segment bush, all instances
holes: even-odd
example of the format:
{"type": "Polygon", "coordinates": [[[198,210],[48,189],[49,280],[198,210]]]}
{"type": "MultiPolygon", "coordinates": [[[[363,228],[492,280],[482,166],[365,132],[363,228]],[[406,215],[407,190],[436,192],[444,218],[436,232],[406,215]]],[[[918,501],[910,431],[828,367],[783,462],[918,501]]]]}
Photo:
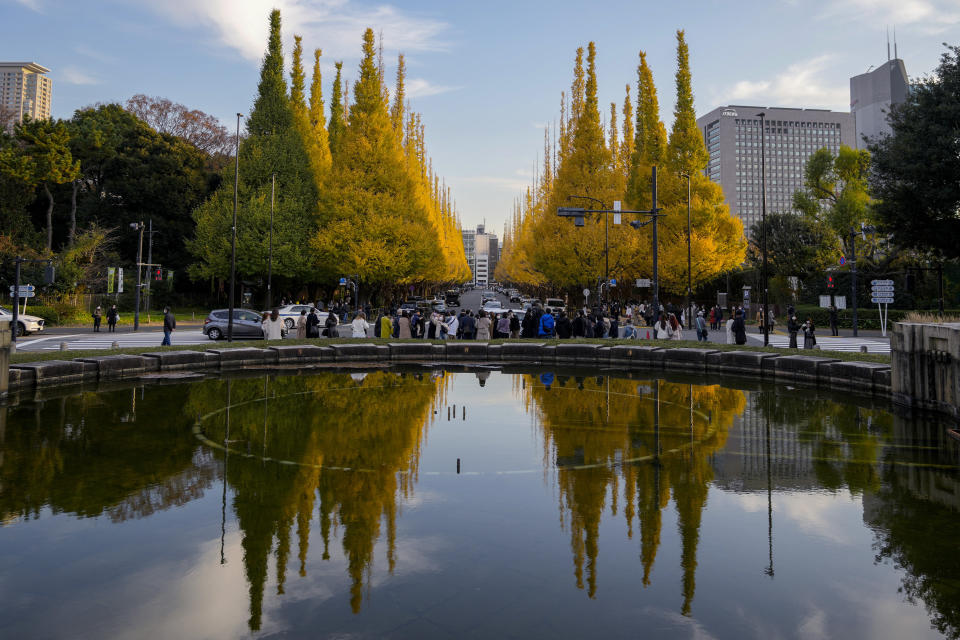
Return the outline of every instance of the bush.
{"type": "MultiPolygon", "coordinates": [[[[829,327],[829,313],[827,309],[812,306],[802,305],[797,307],[796,311],[798,319],[802,322],[808,317],[812,318],[817,327],[829,327]]],[[[876,307],[858,308],[858,329],[880,330],[880,312],[876,307]]],[[[838,313],[838,328],[853,328],[852,309],[840,309],[838,313]]],[[[895,322],[903,321],[913,311],[889,309],[888,314],[888,329],[895,322]]],[[[947,310],[946,315],[956,315],[959,311],[947,310]]],[[[782,322],[786,322],[785,317],[782,322]]]]}

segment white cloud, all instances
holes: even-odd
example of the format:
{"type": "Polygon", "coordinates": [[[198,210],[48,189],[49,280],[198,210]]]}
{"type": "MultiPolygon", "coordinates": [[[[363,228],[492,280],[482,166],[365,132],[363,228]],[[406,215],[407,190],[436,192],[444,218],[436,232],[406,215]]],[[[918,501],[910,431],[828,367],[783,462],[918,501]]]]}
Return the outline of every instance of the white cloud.
{"type": "Polygon", "coordinates": [[[418,78],[405,80],[405,93],[408,98],[431,96],[457,90],[460,87],[433,85],[427,79],[418,78]]]}
{"type": "Polygon", "coordinates": [[[822,77],[828,69],[833,59],[832,55],[823,55],[790,65],[787,69],[770,79],[762,80],[742,80],[737,82],[721,96],[721,101],[730,104],[749,102],[773,106],[786,106],[823,107],[847,110],[849,99],[849,89],[846,83],[834,85],[822,77]]]}
{"type": "Polygon", "coordinates": [[[60,74],[60,80],[68,84],[79,85],[93,85],[100,84],[102,81],[94,76],[73,66],[66,66],[60,74]]]}
{"type": "Polygon", "coordinates": [[[250,61],[258,61],[262,58],[267,42],[269,12],[274,8],[280,8],[286,52],[290,49],[293,33],[303,36],[305,50],[323,48],[326,57],[353,59],[359,57],[362,32],[367,26],[383,34],[384,47],[392,51],[419,51],[442,50],[446,46],[438,37],[448,26],[439,20],[409,16],[389,4],[369,8],[358,6],[350,0],[203,0],[166,0],[162,2],[145,2],[132,0],[163,16],[173,23],[186,28],[200,27],[211,30],[211,38],[218,45],[235,51],[250,61]]]}
{"type": "Polygon", "coordinates": [[[860,24],[888,25],[894,28],[898,26],[916,29],[925,34],[936,34],[947,30],[953,25],[960,24],[960,13],[955,0],[831,0],[827,7],[819,13],[819,19],[839,19],[856,22],[860,24]]]}
{"type": "MultiPolygon", "coordinates": [[[[773,504],[775,517],[783,517],[804,532],[824,539],[839,545],[851,546],[855,543],[851,538],[848,530],[838,525],[847,509],[847,501],[859,502],[861,498],[851,495],[848,491],[835,494],[805,493],[787,493],[776,496],[773,504]]],[[[739,507],[750,514],[767,510],[767,496],[757,493],[731,494],[739,507]]]]}
{"type": "Polygon", "coordinates": [[[40,0],[14,0],[18,3],[32,10],[37,12],[41,12],[40,0]]]}

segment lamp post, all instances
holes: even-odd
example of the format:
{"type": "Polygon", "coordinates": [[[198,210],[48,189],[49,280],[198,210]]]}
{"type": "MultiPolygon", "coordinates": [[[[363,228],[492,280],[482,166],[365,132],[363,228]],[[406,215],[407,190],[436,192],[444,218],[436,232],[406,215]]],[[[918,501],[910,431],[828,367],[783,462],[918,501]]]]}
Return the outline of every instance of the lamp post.
{"type": "Polygon", "coordinates": [[[768,270],[766,237],[767,233],[766,222],[766,202],[765,179],[766,168],[765,159],[765,112],[756,115],[760,118],[761,128],[761,200],[762,204],[761,219],[761,240],[762,262],[763,306],[762,317],[764,341],[764,347],[769,345],[768,299],[768,270]]]}
{"type": "Polygon", "coordinates": [[[691,244],[691,175],[687,172],[681,172],[680,175],[686,179],[687,185],[687,232],[688,266],[687,273],[688,281],[686,307],[688,311],[688,328],[693,324],[694,320],[693,316],[692,297],[692,267],[691,244]]]}
{"type": "MultiPolygon", "coordinates": [[[[608,223],[608,211],[604,211],[605,243],[604,253],[605,257],[605,262],[604,287],[609,283],[609,246],[608,223]]],[[[567,199],[583,199],[592,201],[601,205],[604,210],[608,210],[608,206],[601,200],[589,196],[577,195],[570,195],[567,199]]],[[[600,287],[598,302],[603,306],[603,287],[600,287]]]]}
{"type": "Polygon", "coordinates": [[[139,319],[141,296],[142,281],[141,277],[142,265],[142,249],[144,229],[144,224],[142,221],[137,223],[130,223],[131,228],[138,230],[139,234],[139,240],[136,264],[137,268],[137,275],[136,296],[134,322],[133,331],[138,331],[139,327],[139,319]]]}
{"type": "Polygon", "coordinates": [[[237,123],[235,147],[235,180],[232,231],[231,263],[229,293],[227,338],[228,342],[232,342],[234,321],[235,293],[236,267],[237,218],[238,200],[239,166],[239,134],[241,113],[237,113],[237,123]]]}
{"type": "Polygon", "coordinates": [[[267,300],[266,309],[272,309],[272,251],[273,245],[272,241],[273,237],[274,206],[275,192],[275,180],[276,174],[272,173],[271,194],[270,226],[269,235],[269,247],[268,270],[267,295],[267,300]]]}

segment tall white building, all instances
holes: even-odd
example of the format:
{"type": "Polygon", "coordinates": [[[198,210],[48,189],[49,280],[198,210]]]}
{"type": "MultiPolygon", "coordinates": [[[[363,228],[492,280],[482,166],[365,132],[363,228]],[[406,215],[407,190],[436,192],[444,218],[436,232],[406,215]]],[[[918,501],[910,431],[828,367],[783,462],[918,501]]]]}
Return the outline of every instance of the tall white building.
{"type": "Polygon", "coordinates": [[[50,70],[34,62],[0,62],[0,113],[14,122],[20,122],[26,114],[33,119],[50,119],[52,83],[47,74],[50,70]]]}
{"type": "Polygon", "coordinates": [[[891,129],[887,121],[887,116],[892,105],[905,103],[909,94],[909,80],[902,60],[896,58],[888,61],[880,67],[866,73],[850,78],[850,89],[851,109],[856,121],[856,146],[862,150],[868,146],[868,141],[891,134],[891,129]]]}
{"type": "Polygon", "coordinates": [[[486,233],[484,225],[478,225],[476,230],[462,230],[463,243],[466,259],[472,274],[473,285],[484,286],[491,282],[499,259],[499,245],[497,235],[486,233]]]}

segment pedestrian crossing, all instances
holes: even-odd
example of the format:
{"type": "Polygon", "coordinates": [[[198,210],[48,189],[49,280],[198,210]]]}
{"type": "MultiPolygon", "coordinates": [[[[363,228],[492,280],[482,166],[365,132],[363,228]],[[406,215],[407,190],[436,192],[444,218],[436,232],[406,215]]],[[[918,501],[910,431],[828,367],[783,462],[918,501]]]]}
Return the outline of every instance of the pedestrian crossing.
{"type": "MultiPolygon", "coordinates": [[[[889,341],[874,340],[862,338],[844,337],[827,337],[817,336],[816,340],[820,350],[859,353],[865,345],[868,353],[881,354],[890,354],[890,348],[889,341]]],[[[780,348],[789,348],[789,336],[771,333],[769,340],[770,346],[780,348]]],[[[748,344],[762,345],[763,341],[762,334],[748,333],[748,344]]],[[[803,339],[801,334],[798,338],[798,344],[802,347],[803,339]]]]}
{"type": "MultiPolygon", "coordinates": [[[[20,342],[17,347],[18,351],[54,351],[61,350],[61,343],[65,342],[69,351],[112,349],[114,341],[121,348],[160,346],[163,339],[163,331],[150,331],[134,333],[107,333],[95,334],[85,338],[77,339],[73,336],[51,337],[43,339],[20,342]]],[[[172,345],[186,345],[209,344],[213,347],[214,343],[199,330],[177,331],[172,334],[172,345]]]]}

